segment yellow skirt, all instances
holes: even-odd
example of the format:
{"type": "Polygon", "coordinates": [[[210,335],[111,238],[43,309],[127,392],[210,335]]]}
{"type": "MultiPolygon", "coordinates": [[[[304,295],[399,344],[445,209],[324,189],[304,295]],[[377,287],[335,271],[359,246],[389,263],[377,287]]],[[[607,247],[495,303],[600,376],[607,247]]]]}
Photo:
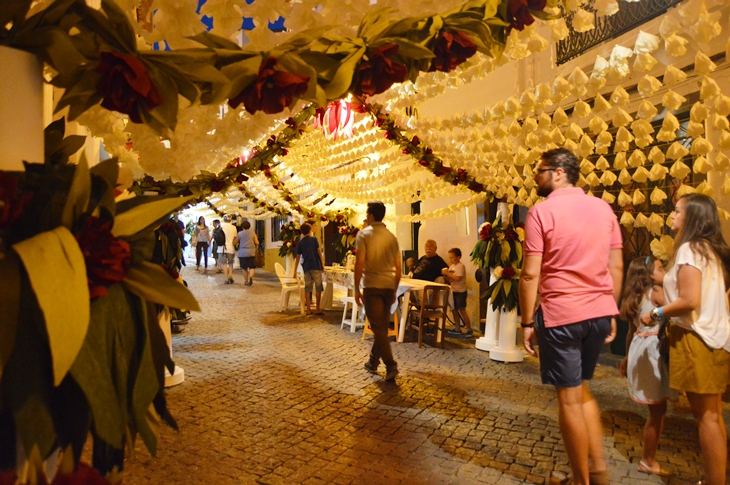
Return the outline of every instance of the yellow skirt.
{"type": "Polygon", "coordinates": [[[694,332],[671,324],[669,329],[670,345],[669,362],[670,387],[675,390],[702,394],[723,394],[730,381],[730,353],[722,349],[713,349],[707,346],[701,338],[694,332]]]}

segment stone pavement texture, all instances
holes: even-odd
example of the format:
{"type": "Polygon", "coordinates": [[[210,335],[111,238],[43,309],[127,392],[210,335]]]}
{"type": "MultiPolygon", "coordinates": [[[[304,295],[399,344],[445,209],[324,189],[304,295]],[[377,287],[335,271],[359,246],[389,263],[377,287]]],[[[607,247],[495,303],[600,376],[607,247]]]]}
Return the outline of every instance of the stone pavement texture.
{"type": "MultiPolygon", "coordinates": [[[[497,364],[467,341],[448,340],[444,350],[412,343],[393,344],[401,373],[396,383],[383,382],[383,366],[377,376],[362,369],[372,341],[361,341],[361,335],[339,327],[341,312],[329,311],[323,316],[300,316],[293,304],[289,312],[278,313],[279,285],[273,275],[259,271],[252,287],[243,286],[240,273],[234,285],[223,285],[222,274],[203,275],[188,267],[182,273],[203,309],[173,341],[175,362],[185,369],[185,382],[167,392],[169,406],[179,425],[179,433],[163,426],[155,459],[137,442],[135,457],[127,462],[125,484],[140,484],[544,484],[554,472],[568,472],[567,459],[558,429],[556,400],[553,389],[540,384],[537,360],[528,357],[522,364],[497,364]]],[[[614,484],[660,484],[660,479],[637,472],[641,451],[641,434],[648,409],[628,399],[626,384],[613,366],[599,364],[591,386],[600,404],[610,468],[614,484]]],[[[685,484],[702,478],[696,428],[685,400],[671,406],[657,459],[677,473],[670,483],[685,484]]],[[[730,407],[725,406],[725,418],[730,417],[730,407]]]]}

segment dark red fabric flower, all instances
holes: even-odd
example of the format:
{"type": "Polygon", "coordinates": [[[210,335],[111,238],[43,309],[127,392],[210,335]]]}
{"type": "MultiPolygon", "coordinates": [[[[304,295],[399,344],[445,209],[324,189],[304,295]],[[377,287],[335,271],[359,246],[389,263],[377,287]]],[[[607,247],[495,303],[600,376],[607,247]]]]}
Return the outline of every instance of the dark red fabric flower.
{"type": "Polygon", "coordinates": [[[225,180],[222,180],[216,179],[211,182],[211,188],[212,192],[219,192],[223,190],[225,188],[226,184],[225,180]]]}
{"type": "Polygon", "coordinates": [[[129,244],[125,241],[114,237],[111,233],[111,223],[90,215],[86,220],[83,227],[75,236],[85,259],[90,297],[91,299],[107,295],[107,288],[122,281],[126,277],[131,265],[131,252],[129,244]]]}
{"type": "Polygon", "coordinates": [[[460,169],[457,170],[457,179],[462,182],[467,180],[468,172],[465,170],[460,168],[460,169]]]}
{"type": "Polygon", "coordinates": [[[96,89],[104,98],[101,104],[104,108],[127,114],[134,123],[142,123],[140,110],[148,111],[163,103],[162,97],[151,80],[144,64],[134,55],[111,52],[102,52],[96,71],[101,74],[101,78],[97,84],[96,89]]]}
{"type": "Polygon", "coordinates": [[[514,241],[518,240],[518,235],[515,231],[511,229],[507,229],[505,232],[505,240],[508,241],[514,241]]]}
{"type": "Polygon", "coordinates": [[[502,277],[504,279],[510,279],[514,277],[516,273],[515,269],[511,266],[510,266],[503,268],[502,277]]]}
{"type": "Polygon", "coordinates": [[[51,485],[109,485],[109,482],[103,477],[99,471],[84,463],[80,463],[72,474],[57,474],[51,485]]]}
{"type": "Polygon", "coordinates": [[[475,192],[480,193],[484,191],[484,187],[481,183],[475,182],[471,182],[468,186],[469,189],[475,192]]]}
{"type": "Polygon", "coordinates": [[[467,35],[461,32],[452,30],[442,32],[436,40],[434,46],[434,56],[429,71],[437,71],[450,72],[477,52],[477,47],[467,35]]]}
{"type": "Polygon", "coordinates": [[[15,485],[17,476],[15,470],[5,470],[0,472],[0,485],[15,485]]]}
{"type": "Polygon", "coordinates": [[[420,144],[420,140],[418,136],[414,136],[411,141],[411,142],[414,146],[418,146],[420,144]]]}
{"type": "Polygon", "coordinates": [[[479,236],[481,241],[486,241],[490,239],[492,234],[492,225],[487,223],[482,226],[480,230],[479,236]]]}
{"type": "Polygon", "coordinates": [[[429,166],[429,162],[426,160],[423,159],[419,160],[418,164],[424,167],[428,167],[429,166]]]}
{"type": "Polygon", "coordinates": [[[0,229],[11,226],[22,214],[26,206],[34,195],[30,192],[24,193],[19,192],[18,179],[12,174],[4,172],[0,172],[0,229]]]}
{"type": "Polygon", "coordinates": [[[367,60],[362,61],[358,67],[357,85],[354,94],[370,96],[384,92],[388,89],[395,83],[399,83],[404,82],[408,69],[405,65],[398,62],[393,61],[392,57],[398,53],[399,46],[396,44],[388,44],[375,49],[367,55],[367,60]]]}
{"type": "Polygon", "coordinates": [[[453,170],[449,167],[443,166],[439,168],[438,168],[433,171],[434,175],[441,177],[442,177],[450,173],[453,170]]]}
{"type": "Polygon", "coordinates": [[[247,175],[243,174],[239,174],[236,179],[236,182],[239,183],[243,183],[249,180],[249,178],[247,175]]]}
{"type": "Polygon", "coordinates": [[[530,12],[530,10],[535,11],[541,11],[545,9],[546,5],[546,0],[508,0],[507,17],[507,21],[510,25],[509,30],[514,28],[520,31],[534,22],[534,18],[530,12]]]}
{"type": "Polygon", "coordinates": [[[281,112],[297,98],[304,94],[308,88],[309,77],[276,69],[279,60],[273,56],[266,59],[260,66],[257,79],[236,96],[227,102],[233,109],[243,103],[247,111],[252,114],[258,111],[263,111],[267,114],[273,114],[281,112]]]}

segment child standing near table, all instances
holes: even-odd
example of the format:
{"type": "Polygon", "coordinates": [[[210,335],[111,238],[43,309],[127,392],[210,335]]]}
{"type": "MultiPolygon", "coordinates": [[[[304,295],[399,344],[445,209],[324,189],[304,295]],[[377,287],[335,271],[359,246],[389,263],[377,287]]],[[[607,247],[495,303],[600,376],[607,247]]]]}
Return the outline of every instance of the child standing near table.
{"type": "Polygon", "coordinates": [[[620,374],[628,378],[630,397],[636,402],[648,405],[649,417],[645,425],[643,435],[643,455],[638,466],[639,472],[661,476],[671,475],[654,459],[664,423],[668,399],[676,400],[676,392],[670,389],[667,365],[660,353],[659,331],[662,325],[655,321],[653,326],[644,325],[639,317],[657,307],[664,305],[664,292],[662,286],[664,271],[661,261],[651,256],[635,258],[629,266],[622,298],[620,317],[631,324],[627,338],[627,354],[619,365],[620,374]]]}
{"type": "Polygon", "coordinates": [[[467,312],[466,307],[467,296],[466,279],[466,270],[464,265],[460,261],[462,255],[460,248],[453,248],[448,251],[447,257],[450,265],[448,269],[446,268],[442,269],[442,274],[445,279],[450,285],[454,304],[452,310],[454,317],[454,321],[455,329],[447,332],[449,336],[455,337],[472,338],[473,332],[467,312]],[[462,321],[466,332],[464,334],[460,329],[462,321]]]}

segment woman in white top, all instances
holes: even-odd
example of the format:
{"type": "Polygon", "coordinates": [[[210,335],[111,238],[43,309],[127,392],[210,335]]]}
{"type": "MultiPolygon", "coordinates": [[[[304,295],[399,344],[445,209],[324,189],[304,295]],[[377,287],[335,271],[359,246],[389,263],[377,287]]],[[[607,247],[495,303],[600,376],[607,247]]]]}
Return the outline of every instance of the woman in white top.
{"type": "Polygon", "coordinates": [[[670,319],[670,387],[679,391],[685,391],[699,429],[700,444],[705,471],[704,485],[724,485],[726,481],[727,455],[727,436],[722,414],[722,394],[726,388],[730,374],[730,352],[724,349],[730,336],[730,319],[725,292],[728,286],[730,261],[730,249],[722,236],[716,205],[709,197],[698,194],[690,194],[679,199],[676,205],[672,225],[675,235],[675,250],[670,267],[664,279],[665,305],[652,310],[641,317],[645,324],[665,318],[670,319]]]}

